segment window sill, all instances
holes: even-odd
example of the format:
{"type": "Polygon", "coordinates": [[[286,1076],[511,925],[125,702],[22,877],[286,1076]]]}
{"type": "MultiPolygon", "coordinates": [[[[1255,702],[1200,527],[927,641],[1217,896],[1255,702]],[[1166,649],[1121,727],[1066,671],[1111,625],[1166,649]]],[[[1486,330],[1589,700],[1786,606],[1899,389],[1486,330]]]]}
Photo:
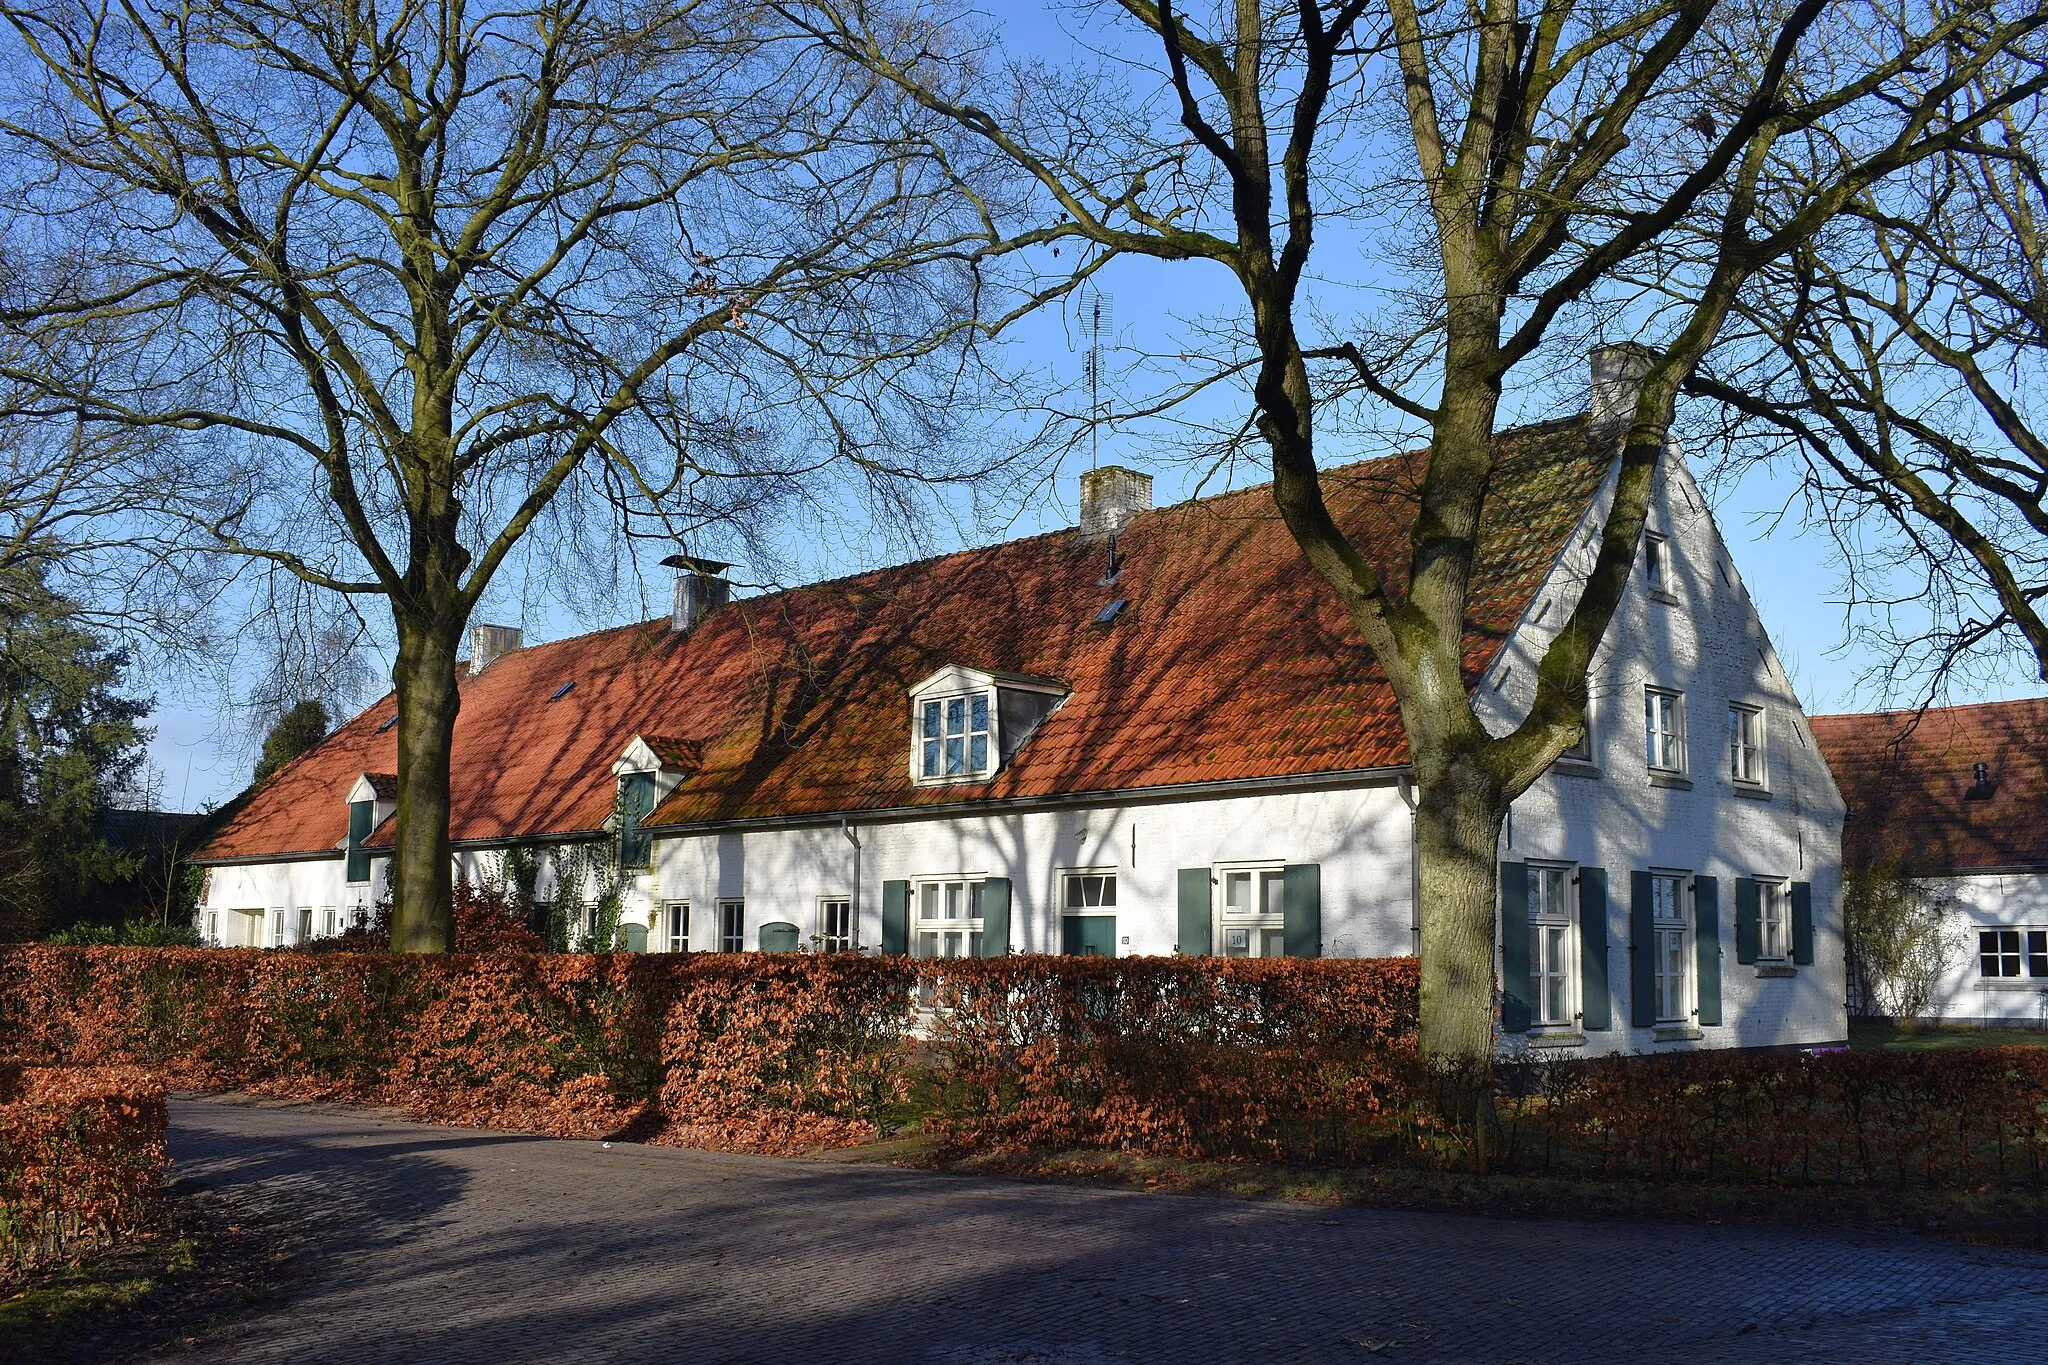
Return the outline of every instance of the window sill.
{"type": "Polygon", "coordinates": [[[936,777],[913,777],[913,786],[920,789],[952,786],[981,785],[992,781],[997,774],[988,773],[951,775],[936,777]]]}
{"type": "Polygon", "coordinates": [[[1650,786],[1679,790],[1692,790],[1693,784],[1690,779],[1680,774],[1657,771],[1652,771],[1648,774],[1650,786]]]}
{"type": "Polygon", "coordinates": [[[1568,758],[1560,758],[1553,763],[1552,771],[1559,775],[1598,780],[1604,775],[1599,765],[1588,760],[1568,758]]]}
{"type": "Polygon", "coordinates": [[[1586,1040],[1582,1033],[1558,1030],[1552,1031],[1539,1031],[1532,1029],[1527,1036],[1526,1047],[1530,1049],[1564,1049],[1584,1047],[1586,1040]]]}
{"type": "Polygon", "coordinates": [[[2048,978],[2018,977],[2016,978],[1981,978],[1976,985],[1976,990],[1995,993],[2006,992],[2048,992],[2048,978]]]}
{"type": "Polygon", "coordinates": [[[1798,973],[1795,966],[1784,963],[1767,963],[1756,966],[1756,977],[1767,979],[1783,979],[1796,977],[1798,973]]]}
{"type": "Polygon", "coordinates": [[[1674,593],[1667,590],[1653,589],[1649,594],[1652,601],[1670,605],[1680,605],[1680,598],[1674,593]]]}
{"type": "Polygon", "coordinates": [[[1773,794],[1770,789],[1759,785],[1736,782],[1733,786],[1734,794],[1740,797],[1764,801],[1771,801],[1773,794]]]}
{"type": "Polygon", "coordinates": [[[1691,1025],[1665,1024],[1654,1027],[1653,1041],[1658,1043],[1688,1041],[1700,1041],[1704,1035],[1699,1027],[1691,1025]]]}

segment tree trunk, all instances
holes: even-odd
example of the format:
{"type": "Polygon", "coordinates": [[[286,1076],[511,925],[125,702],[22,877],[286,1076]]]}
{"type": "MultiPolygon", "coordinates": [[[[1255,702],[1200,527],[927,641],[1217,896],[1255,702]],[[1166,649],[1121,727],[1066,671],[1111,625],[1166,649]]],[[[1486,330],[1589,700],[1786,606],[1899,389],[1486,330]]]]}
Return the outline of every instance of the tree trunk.
{"type": "Polygon", "coordinates": [[[394,901],[391,923],[391,949],[396,952],[440,952],[452,949],[452,859],[450,829],[453,731],[460,703],[456,670],[462,624],[408,627],[401,619],[397,660],[393,671],[398,711],[397,809],[391,870],[394,901]]]}
{"type": "Polygon", "coordinates": [[[1494,1047],[1496,903],[1496,854],[1508,803],[1499,784],[1474,757],[1466,756],[1422,766],[1436,771],[1420,771],[1415,828],[1420,867],[1419,912],[1422,936],[1420,1046],[1431,1061],[1489,1067],[1494,1047]]]}

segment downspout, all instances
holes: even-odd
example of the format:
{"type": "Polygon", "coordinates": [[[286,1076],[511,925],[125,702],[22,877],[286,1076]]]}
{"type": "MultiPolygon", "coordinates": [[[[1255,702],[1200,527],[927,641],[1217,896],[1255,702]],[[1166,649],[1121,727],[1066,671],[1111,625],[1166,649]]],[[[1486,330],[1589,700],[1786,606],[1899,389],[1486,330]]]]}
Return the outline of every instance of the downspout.
{"type": "Polygon", "coordinates": [[[1416,823],[1418,802],[1413,774],[1403,774],[1397,780],[1397,791],[1410,813],[1411,819],[1410,847],[1411,859],[1411,955],[1419,958],[1421,933],[1420,920],[1420,870],[1416,823]]]}
{"type": "Polygon", "coordinates": [[[854,853],[853,881],[849,911],[849,931],[852,949],[857,952],[859,943],[862,843],[848,820],[842,817],[840,824],[842,834],[853,847],[854,853]]]}

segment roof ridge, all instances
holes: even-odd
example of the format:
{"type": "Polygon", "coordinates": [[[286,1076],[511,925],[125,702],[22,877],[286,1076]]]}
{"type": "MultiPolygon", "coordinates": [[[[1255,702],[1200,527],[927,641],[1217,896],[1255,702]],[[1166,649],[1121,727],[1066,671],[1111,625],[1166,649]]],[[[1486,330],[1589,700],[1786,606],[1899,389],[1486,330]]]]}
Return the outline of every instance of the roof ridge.
{"type": "Polygon", "coordinates": [[[1876,710],[1820,713],[1809,715],[1809,721],[1838,720],[1863,720],[1879,716],[1909,717],[1943,715],[1966,711],[1989,710],[2010,707],[2048,705],[2048,696],[1959,703],[1949,705],[1906,708],[1881,708],[1876,710]]]}

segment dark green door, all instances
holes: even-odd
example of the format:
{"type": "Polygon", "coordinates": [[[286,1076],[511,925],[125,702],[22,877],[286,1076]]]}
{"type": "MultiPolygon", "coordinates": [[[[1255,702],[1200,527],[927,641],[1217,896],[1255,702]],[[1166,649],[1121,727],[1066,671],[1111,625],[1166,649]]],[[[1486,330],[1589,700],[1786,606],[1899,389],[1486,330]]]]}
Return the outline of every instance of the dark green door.
{"type": "Polygon", "coordinates": [[[1062,952],[1067,955],[1115,957],[1116,953],[1115,915],[1070,915],[1062,918],[1062,952]]]}

